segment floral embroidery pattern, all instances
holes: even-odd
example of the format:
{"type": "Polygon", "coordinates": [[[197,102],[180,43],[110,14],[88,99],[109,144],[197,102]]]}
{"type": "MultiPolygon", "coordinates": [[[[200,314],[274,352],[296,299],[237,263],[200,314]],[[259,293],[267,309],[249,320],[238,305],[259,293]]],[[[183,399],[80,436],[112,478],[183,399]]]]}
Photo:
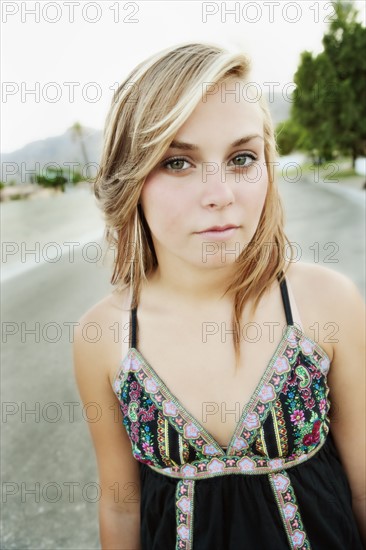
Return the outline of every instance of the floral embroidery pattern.
{"type": "Polygon", "coordinates": [[[290,416],[292,422],[297,425],[303,425],[305,416],[304,417],[304,412],[301,410],[295,410],[290,416]]]}
{"type": "MultiPolygon", "coordinates": [[[[320,352],[316,353],[315,349],[316,345],[303,335],[301,331],[294,326],[288,326],[287,330],[282,341],[279,345],[273,358],[265,372],[257,389],[243,413],[242,419],[239,423],[235,432],[233,442],[231,446],[229,446],[227,454],[235,454],[244,447],[243,442],[249,447],[257,435],[258,429],[265,421],[278,396],[284,389],[289,376],[295,377],[300,380],[304,392],[309,384],[304,385],[304,376],[306,369],[298,371],[298,367],[294,369],[301,353],[313,354],[316,363],[320,360],[324,359],[320,352]]],[[[308,396],[308,406],[313,406],[312,397],[308,396]]],[[[318,366],[314,366],[321,378],[322,372],[318,366]]],[[[301,405],[299,402],[298,410],[301,411],[301,405]]]]}
{"type": "Polygon", "coordinates": [[[176,515],[177,529],[176,550],[191,550],[193,547],[193,522],[194,490],[195,482],[191,480],[181,480],[177,483],[176,492],[176,515]]]}
{"type": "Polygon", "coordinates": [[[142,392],[142,388],[133,378],[128,385],[124,384],[121,390],[120,406],[123,417],[123,423],[130,438],[132,446],[133,456],[141,462],[150,465],[157,465],[153,445],[155,437],[154,431],[150,427],[149,423],[155,420],[157,411],[155,406],[149,397],[142,392]]]}
{"type": "Polygon", "coordinates": [[[303,357],[301,364],[291,371],[282,390],[281,400],[284,404],[286,412],[289,417],[291,429],[288,434],[292,444],[292,448],[296,448],[305,451],[319,442],[321,435],[320,431],[323,425],[329,425],[329,419],[327,415],[330,407],[330,404],[327,398],[329,391],[324,374],[318,365],[314,364],[313,358],[303,357]]]}
{"type": "Polygon", "coordinates": [[[316,420],[313,425],[312,432],[305,435],[303,439],[303,444],[306,446],[312,445],[318,443],[320,436],[320,428],[321,424],[320,420],[316,420]]]}
{"type": "Polygon", "coordinates": [[[301,550],[310,550],[310,545],[305,532],[295,494],[288,476],[284,470],[276,474],[269,474],[270,483],[280,510],[286,532],[289,542],[291,548],[301,550]]]}

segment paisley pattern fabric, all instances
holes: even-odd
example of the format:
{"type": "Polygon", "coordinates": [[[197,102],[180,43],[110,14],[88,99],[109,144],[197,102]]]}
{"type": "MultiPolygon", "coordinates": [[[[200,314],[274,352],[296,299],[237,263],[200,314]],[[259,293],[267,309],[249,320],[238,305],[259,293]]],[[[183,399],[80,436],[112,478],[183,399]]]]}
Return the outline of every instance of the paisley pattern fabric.
{"type": "Polygon", "coordinates": [[[221,447],[199,422],[187,411],[136,348],[136,307],[131,313],[131,345],[113,384],[123,416],[123,423],[131,442],[133,456],[140,463],[141,481],[141,542],[143,550],[162,549],[206,550],[275,549],[347,549],[363,549],[352,511],[350,488],[332,438],[328,413],[331,406],[327,381],[330,361],[325,351],[293,324],[285,278],[280,286],[288,326],[260,381],[243,411],[227,448],[221,447]]]}

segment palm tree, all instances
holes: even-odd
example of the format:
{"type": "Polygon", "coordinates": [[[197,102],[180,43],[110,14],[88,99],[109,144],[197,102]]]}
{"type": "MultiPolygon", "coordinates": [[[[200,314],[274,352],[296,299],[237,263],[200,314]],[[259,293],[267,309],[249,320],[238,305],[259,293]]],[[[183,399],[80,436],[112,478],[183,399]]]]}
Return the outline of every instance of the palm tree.
{"type": "Polygon", "coordinates": [[[84,129],[82,125],[78,122],[75,122],[71,128],[72,132],[73,139],[77,139],[79,141],[85,165],[89,164],[88,156],[87,153],[84,140],[84,129]]]}

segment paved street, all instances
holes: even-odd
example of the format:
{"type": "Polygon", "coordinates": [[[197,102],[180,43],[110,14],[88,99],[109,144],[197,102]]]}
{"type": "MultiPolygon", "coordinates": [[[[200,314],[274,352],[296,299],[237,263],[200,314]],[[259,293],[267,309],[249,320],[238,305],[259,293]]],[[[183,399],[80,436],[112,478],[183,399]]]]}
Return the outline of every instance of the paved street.
{"type": "MultiPolygon", "coordinates": [[[[1,549],[89,550],[99,548],[97,512],[97,478],[95,458],[86,422],[83,418],[73,374],[71,341],[68,324],[75,322],[87,309],[111,290],[109,266],[93,262],[93,248],[85,248],[85,243],[102,236],[101,218],[90,193],[84,192],[65,199],[61,209],[58,201],[34,204],[3,204],[3,241],[25,242],[30,246],[32,241],[56,241],[64,254],[56,262],[42,260],[30,269],[13,254],[9,265],[5,264],[2,297],[3,342],[2,351],[2,461],[3,521],[1,549]],[[78,242],[73,263],[66,242],[78,242]],[[34,210],[40,211],[35,218],[34,210]]],[[[317,184],[305,180],[296,183],[280,182],[280,190],[284,200],[287,214],[287,234],[305,261],[316,261],[350,276],[365,295],[365,191],[342,187],[338,184],[317,184]]]]}

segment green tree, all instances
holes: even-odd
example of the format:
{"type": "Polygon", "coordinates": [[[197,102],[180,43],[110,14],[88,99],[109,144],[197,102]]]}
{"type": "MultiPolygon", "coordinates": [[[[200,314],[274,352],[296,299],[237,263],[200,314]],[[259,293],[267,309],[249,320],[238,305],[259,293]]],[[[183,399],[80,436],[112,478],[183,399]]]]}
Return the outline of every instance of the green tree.
{"type": "Polygon", "coordinates": [[[366,29],[357,20],[357,13],[351,1],[335,3],[336,18],[331,22],[329,31],[323,38],[324,49],[329,60],[334,69],[336,76],[336,99],[337,107],[333,112],[333,130],[337,136],[337,145],[342,152],[352,157],[352,168],[358,155],[366,155],[366,29]]]}
{"type": "Polygon", "coordinates": [[[333,111],[335,104],[334,94],[336,90],[334,70],[326,54],[322,53],[315,57],[309,52],[303,52],[301,56],[301,62],[294,79],[297,86],[295,91],[292,112],[293,122],[303,129],[303,137],[300,148],[312,153],[314,157],[330,160],[333,158],[333,150],[337,148],[336,138],[332,128],[333,111]]]}
{"type": "Polygon", "coordinates": [[[327,160],[331,160],[337,153],[341,152],[352,157],[352,166],[354,167],[357,156],[366,154],[366,55],[366,28],[356,21],[357,14],[352,1],[339,1],[334,3],[335,15],[323,40],[324,51],[316,56],[309,52],[302,52],[299,66],[294,78],[297,87],[295,92],[290,118],[303,129],[302,148],[327,160]]]}
{"type": "Polygon", "coordinates": [[[276,128],[276,140],[280,155],[286,155],[290,154],[294,150],[304,149],[304,141],[306,138],[306,134],[299,124],[297,124],[293,119],[289,119],[285,121],[278,124],[276,128]]]}

